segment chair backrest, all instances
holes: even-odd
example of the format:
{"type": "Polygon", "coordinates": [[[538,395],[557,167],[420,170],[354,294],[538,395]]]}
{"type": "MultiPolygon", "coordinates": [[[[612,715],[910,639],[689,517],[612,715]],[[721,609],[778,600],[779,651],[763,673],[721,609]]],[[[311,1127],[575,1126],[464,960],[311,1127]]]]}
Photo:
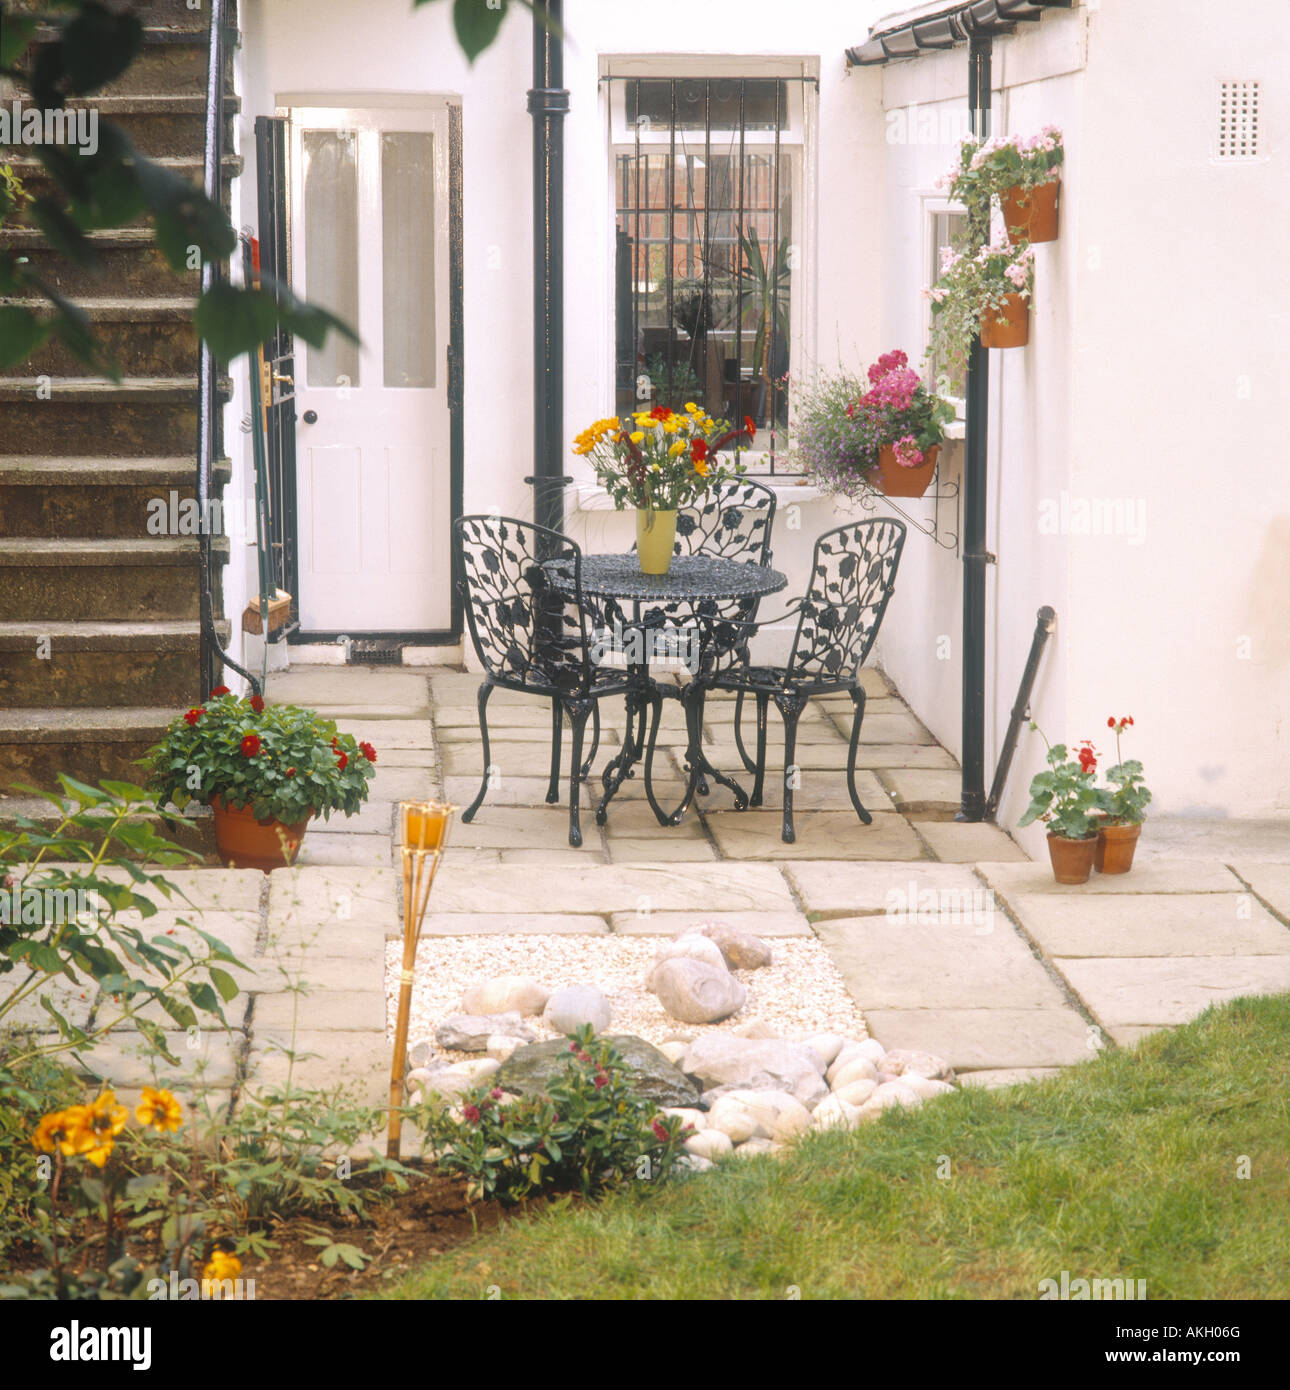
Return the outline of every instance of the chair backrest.
{"type": "Polygon", "coordinates": [[[770,487],[750,479],[737,478],[727,481],[708,494],[701,505],[680,509],[678,513],[676,553],[714,555],[760,565],[769,565],[771,535],[777,496],[770,487]]]}
{"type": "Polygon", "coordinates": [[[581,591],[581,550],[577,544],[559,532],[513,518],[490,515],[466,515],[454,521],[454,565],[473,646],[488,676],[514,688],[570,693],[586,688],[594,672],[589,656],[586,614],[581,591]],[[549,565],[559,562],[560,584],[556,589],[549,565]]]}
{"type": "Polygon", "coordinates": [[[906,535],[905,523],[895,519],[879,518],[848,524],[826,532],[816,540],[808,589],[801,603],[797,629],[787,669],[791,679],[824,681],[842,680],[859,670],[868,656],[877,635],[891,595],[906,535]]]}

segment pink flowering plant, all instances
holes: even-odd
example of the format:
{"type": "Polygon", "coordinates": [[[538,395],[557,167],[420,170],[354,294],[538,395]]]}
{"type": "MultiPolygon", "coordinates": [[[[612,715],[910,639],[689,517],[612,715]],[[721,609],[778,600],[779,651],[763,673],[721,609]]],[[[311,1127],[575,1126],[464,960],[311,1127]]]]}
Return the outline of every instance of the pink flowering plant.
{"type": "Polygon", "coordinates": [[[1056,126],[1047,125],[1035,136],[1003,135],[984,138],[970,136],[961,143],[959,167],[941,181],[941,187],[948,187],[949,196],[962,204],[969,213],[982,213],[988,219],[991,198],[1016,187],[1028,190],[1050,182],[1059,177],[1064,155],[1062,132],[1056,126]]]}
{"type": "Polygon", "coordinates": [[[941,273],[935,284],[924,292],[931,302],[933,318],[928,357],[959,372],[965,367],[969,350],[987,315],[1003,312],[1007,297],[1016,294],[1029,302],[1034,287],[1034,253],[1030,244],[1011,245],[1003,233],[975,250],[946,248],[942,253],[941,273]]]}
{"type": "Polygon", "coordinates": [[[898,349],[885,353],[868,369],[866,382],[846,372],[823,376],[802,392],[798,399],[795,451],[812,480],[825,490],[855,499],[866,488],[883,445],[891,445],[900,466],[917,467],[925,463],[927,452],[943,441],[945,425],[955,416],[952,404],[930,391],[917,372],[909,367],[907,355],[898,349]]]}
{"type": "Polygon", "coordinates": [[[659,1114],[658,1107],[635,1088],[630,1070],[611,1043],[595,1037],[589,1025],[569,1034],[561,1063],[544,1091],[517,1097],[492,1084],[467,1092],[453,1108],[434,1095],[412,1112],[425,1136],[424,1151],[441,1173],[466,1180],[468,1201],[491,1199],[510,1205],[540,1193],[579,1191],[585,1196],[632,1182],[651,1185],[675,1173],[689,1130],[678,1117],[659,1114]]]}

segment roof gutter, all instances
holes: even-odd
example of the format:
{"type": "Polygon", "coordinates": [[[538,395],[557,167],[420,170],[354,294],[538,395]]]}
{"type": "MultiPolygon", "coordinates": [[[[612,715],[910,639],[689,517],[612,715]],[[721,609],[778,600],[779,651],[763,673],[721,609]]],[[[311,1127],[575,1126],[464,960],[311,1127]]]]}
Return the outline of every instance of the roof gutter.
{"type": "Polygon", "coordinates": [[[1047,9],[1071,9],[1074,0],[958,0],[958,2],[916,17],[883,22],[875,26],[865,43],[845,50],[850,65],[875,66],[894,60],[917,57],[924,51],[949,49],[959,44],[1010,33],[1021,23],[1039,21],[1047,9]]]}

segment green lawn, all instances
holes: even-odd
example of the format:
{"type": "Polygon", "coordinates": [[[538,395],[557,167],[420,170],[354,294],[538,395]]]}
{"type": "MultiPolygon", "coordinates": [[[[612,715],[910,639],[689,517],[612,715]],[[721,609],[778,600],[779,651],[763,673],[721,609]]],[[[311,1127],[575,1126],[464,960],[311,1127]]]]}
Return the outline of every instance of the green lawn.
{"type": "Polygon", "coordinates": [[[1134,1051],[1105,1054],[1049,1080],[993,1092],[969,1090],[928,1103],[919,1112],[891,1112],[858,1132],[811,1135],[785,1157],[734,1161],[652,1192],[624,1191],[593,1205],[516,1218],[396,1283],[382,1297],[479,1298],[495,1285],[503,1298],[639,1299],[770,1298],[1036,1298],[1044,1278],[1146,1279],[1147,1298],[1259,1299],[1283,1296],[1290,1279],[1290,996],[1237,1000],[1174,1032],[1156,1034],[1134,1051]]]}

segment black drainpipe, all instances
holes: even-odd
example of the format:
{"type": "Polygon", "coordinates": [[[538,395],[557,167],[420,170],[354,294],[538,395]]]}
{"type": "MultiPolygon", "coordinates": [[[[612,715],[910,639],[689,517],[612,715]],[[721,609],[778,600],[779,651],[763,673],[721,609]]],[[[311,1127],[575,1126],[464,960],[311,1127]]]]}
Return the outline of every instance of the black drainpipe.
{"type": "MultiPolygon", "coordinates": [[[[989,355],[977,338],[970,348],[966,383],[963,506],[962,722],[961,805],[955,820],[977,822],[986,817],[985,770],[985,690],[986,568],[992,558],[986,548],[989,355]]],[[[969,42],[969,101],[973,131],[982,137],[989,135],[991,91],[991,37],[975,34],[969,42]]]]}
{"type": "Polygon", "coordinates": [[[564,530],[563,488],[573,480],[563,474],[563,117],[569,109],[569,91],[563,87],[562,0],[536,0],[533,23],[533,87],[528,93],[527,108],[533,118],[534,358],[534,474],[524,480],[534,487],[534,521],[555,530],[564,530]]]}

